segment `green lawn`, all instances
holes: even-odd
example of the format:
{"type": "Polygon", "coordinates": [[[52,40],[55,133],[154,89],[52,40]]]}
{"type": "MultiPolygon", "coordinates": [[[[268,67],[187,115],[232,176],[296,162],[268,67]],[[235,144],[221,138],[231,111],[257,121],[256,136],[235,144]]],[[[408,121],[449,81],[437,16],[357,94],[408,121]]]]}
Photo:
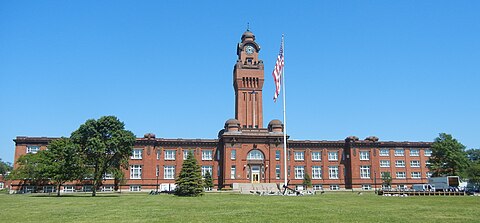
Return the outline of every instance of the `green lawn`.
{"type": "Polygon", "coordinates": [[[323,195],[296,197],[266,196],[243,195],[230,193],[209,193],[201,197],[191,198],[174,197],[173,195],[149,195],[144,193],[116,194],[101,194],[96,197],[91,197],[86,194],[71,195],[58,198],[45,196],[31,195],[12,195],[0,194],[0,222],[87,222],[91,223],[102,222],[480,222],[480,197],[463,196],[459,197],[389,197],[377,196],[371,193],[360,195],[349,192],[327,192],[323,195]]]}

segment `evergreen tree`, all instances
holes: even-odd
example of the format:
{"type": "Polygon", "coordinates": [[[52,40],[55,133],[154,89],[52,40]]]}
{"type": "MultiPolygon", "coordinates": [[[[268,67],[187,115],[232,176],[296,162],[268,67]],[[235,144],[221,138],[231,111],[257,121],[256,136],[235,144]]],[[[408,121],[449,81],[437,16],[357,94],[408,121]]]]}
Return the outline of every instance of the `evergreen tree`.
{"type": "Polygon", "coordinates": [[[464,172],[468,166],[468,162],[467,157],[465,151],[465,146],[459,142],[450,135],[445,133],[440,133],[432,145],[432,155],[429,160],[429,166],[428,166],[434,177],[441,176],[452,176],[461,175],[460,173],[464,172]]]}
{"type": "Polygon", "coordinates": [[[210,171],[207,171],[205,174],[204,179],[205,177],[204,181],[205,187],[206,188],[209,190],[214,187],[212,175],[211,176],[210,171]]]}
{"type": "Polygon", "coordinates": [[[305,172],[303,181],[303,185],[307,188],[304,189],[311,188],[312,186],[312,184],[311,179],[308,173],[305,172]]]}
{"type": "Polygon", "coordinates": [[[175,195],[180,196],[198,196],[202,194],[204,185],[201,174],[201,169],[196,160],[192,152],[189,150],[188,156],[186,160],[184,160],[180,174],[176,180],[176,184],[175,195]]]}

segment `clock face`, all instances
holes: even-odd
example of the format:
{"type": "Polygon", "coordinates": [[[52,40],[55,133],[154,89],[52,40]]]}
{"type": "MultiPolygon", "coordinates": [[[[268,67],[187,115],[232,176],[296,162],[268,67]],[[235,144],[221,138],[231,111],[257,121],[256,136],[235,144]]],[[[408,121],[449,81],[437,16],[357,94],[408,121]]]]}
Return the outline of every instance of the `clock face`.
{"type": "Polygon", "coordinates": [[[245,52],[246,50],[246,54],[251,55],[249,54],[253,54],[254,50],[253,46],[249,46],[251,45],[247,46],[246,45],[245,52]]]}

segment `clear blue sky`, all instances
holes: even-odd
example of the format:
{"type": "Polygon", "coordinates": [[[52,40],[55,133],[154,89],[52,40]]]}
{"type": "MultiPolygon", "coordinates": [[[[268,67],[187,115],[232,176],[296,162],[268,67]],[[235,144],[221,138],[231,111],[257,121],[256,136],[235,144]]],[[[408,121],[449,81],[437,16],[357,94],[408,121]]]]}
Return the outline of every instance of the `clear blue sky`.
{"type": "Polygon", "coordinates": [[[274,87],[271,75],[283,32],[286,37],[285,60],[288,132],[292,139],[341,140],[351,135],[363,138],[374,135],[385,141],[431,141],[441,132],[450,133],[469,148],[479,148],[480,104],[480,1],[314,1],[302,3],[295,1],[257,1],[251,4],[235,1],[0,1],[0,159],[13,162],[15,136],[67,136],[88,119],[109,115],[117,116],[139,137],[150,131],[163,138],[203,138],[214,139],[226,120],[234,116],[234,95],[232,83],[232,71],[236,58],[236,46],[248,22],[261,47],[260,56],[265,65],[264,108],[264,126],[272,119],[282,119],[282,103],[272,103],[274,87]]]}

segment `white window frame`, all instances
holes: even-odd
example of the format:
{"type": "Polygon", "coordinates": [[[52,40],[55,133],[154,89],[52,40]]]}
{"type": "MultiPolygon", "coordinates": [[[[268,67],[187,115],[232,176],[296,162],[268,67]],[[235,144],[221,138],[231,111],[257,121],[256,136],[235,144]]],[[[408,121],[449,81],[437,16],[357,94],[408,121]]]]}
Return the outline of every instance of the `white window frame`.
{"type": "Polygon", "coordinates": [[[202,150],[202,160],[213,160],[213,151],[211,150],[202,150]]]}
{"type": "Polygon", "coordinates": [[[403,149],[397,148],[399,149],[395,149],[394,156],[404,156],[405,154],[405,150],[403,149]]]}
{"type": "Polygon", "coordinates": [[[421,165],[419,160],[411,160],[410,163],[410,167],[419,168],[421,165]]]}
{"type": "Polygon", "coordinates": [[[410,149],[410,156],[412,157],[416,157],[420,156],[420,150],[418,149],[410,149]]]}
{"type": "Polygon", "coordinates": [[[211,173],[210,174],[212,177],[213,179],[213,166],[209,165],[205,165],[207,166],[202,166],[201,169],[201,173],[203,178],[204,178],[207,171],[211,173]]]}
{"type": "Polygon", "coordinates": [[[142,165],[130,165],[130,179],[142,179],[142,165]]]}
{"type": "Polygon", "coordinates": [[[362,190],[367,190],[367,191],[372,189],[371,184],[362,184],[362,190]]]}
{"type": "Polygon", "coordinates": [[[186,160],[188,158],[189,150],[188,149],[184,149],[183,152],[183,160],[186,160]]]}
{"type": "Polygon", "coordinates": [[[406,172],[402,171],[400,172],[396,172],[396,179],[406,179],[406,172]]]}
{"type": "Polygon", "coordinates": [[[164,166],[164,179],[175,179],[175,166],[164,166]]]}
{"type": "Polygon", "coordinates": [[[4,182],[0,182],[0,189],[4,189],[4,182]]]}
{"type": "Polygon", "coordinates": [[[112,185],[106,185],[102,186],[102,187],[101,191],[104,192],[113,192],[114,190],[114,186],[112,185]]]}
{"type": "Polygon", "coordinates": [[[432,154],[432,150],[430,149],[425,149],[424,152],[424,156],[431,156],[432,154]]]}
{"type": "Polygon", "coordinates": [[[415,172],[411,172],[411,178],[414,179],[420,179],[421,177],[421,172],[413,171],[415,172]]]}
{"type": "Polygon", "coordinates": [[[313,184],[312,187],[313,185],[313,190],[323,190],[323,185],[321,184],[313,184]]]}
{"type": "Polygon", "coordinates": [[[132,151],[132,154],[131,159],[133,159],[137,160],[142,159],[142,157],[143,149],[138,148],[134,148],[132,151]]]}
{"type": "Polygon", "coordinates": [[[339,170],[338,166],[329,166],[329,179],[339,179],[339,170]]]}
{"type": "Polygon", "coordinates": [[[231,160],[236,160],[236,151],[237,150],[233,149],[231,151],[231,160]]]}
{"type": "Polygon", "coordinates": [[[294,175],[295,179],[304,179],[304,173],[305,173],[304,171],[305,167],[303,166],[294,166],[294,173],[295,173],[294,175]]]}
{"type": "Polygon", "coordinates": [[[426,177],[429,178],[433,175],[432,174],[431,172],[426,172],[426,177]]]}
{"type": "Polygon", "coordinates": [[[380,167],[390,167],[390,160],[380,160],[380,167]]]}
{"type": "Polygon", "coordinates": [[[370,151],[361,151],[359,152],[360,154],[360,160],[370,160],[370,151]]]}
{"type": "Polygon", "coordinates": [[[340,190],[340,186],[337,184],[333,184],[329,185],[330,190],[340,190]]]}
{"type": "Polygon", "coordinates": [[[312,151],[311,154],[312,161],[321,161],[321,151],[312,151]]]}
{"type": "Polygon", "coordinates": [[[140,192],[141,190],[141,185],[130,185],[129,191],[132,192],[140,192]]]}
{"type": "Polygon", "coordinates": [[[27,146],[26,151],[27,154],[36,154],[39,150],[40,152],[40,146],[27,146]]]}
{"type": "Polygon", "coordinates": [[[66,193],[70,193],[75,192],[75,187],[70,185],[65,185],[67,186],[63,186],[63,192],[66,193]]]}
{"type": "Polygon", "coordinates": [[[233,165],[231,167],[230,175],[230,179],[236,179],[236,167],[237,166],[233,165]]]}
{"type": "Polygon", "coordinates": [[[280,150],[276,150],[275,154],[275,158],[276,160],[280,160],[281,155],[281,151],[280,150]]]}
{"type": "Polygon", "coordinates": [[[360,166],[360,178],[363,179],[370,179],[370,166],[360,166]]]}
{"type": "Polygon", "coordinates": [[[304,156],[305,152],[303,151],[294,151],[294,160],[297,161],[302,161],[304,160],[304,156]]]}
{"type": "Polygon", "coordinates": [[[251,150],[247,155],[247,160],[263,160],[264,158],[264,157],[263,153],[259,150],[255,149],[256,150],[251,150]]]}
{"type": "Polygon", "coordinates": [[[175,160],[176,152],[176,150],[164,150],[164,159],[167,160],[175,160]]]}
{"type": "Polygon", "coordinates": [[[322,179],[322,167],[320,166],[312,166],[312,179],[322,179]]]}
{"type": "Polygon", "coordinates": [[[280,165],[276,165],[275,173],[276,179],[280,179],[281,175],[281,169],[280,165]]]}
{"type": "Polygon", "coordinates": [[[329,151],[328,154],[328,160],[331,161],[338,161],[338,151],[329,151]]]}
{"type": "Polygon", "coordinates": [[[380,148],[379,156],[389,156],[390,150],[385,148],[381,149],[380,148]]]}
{"type": "Polygon", "coordinates": [[[395,167],[405,167],[405,161],[403,160],[396,160],[395,163],[395,167]]]}
{"type": "Polygon", "coordinates": [[[161,150],[157,150],[156,153],[156,159],[159,160],[161,155],[161,150]]]}

